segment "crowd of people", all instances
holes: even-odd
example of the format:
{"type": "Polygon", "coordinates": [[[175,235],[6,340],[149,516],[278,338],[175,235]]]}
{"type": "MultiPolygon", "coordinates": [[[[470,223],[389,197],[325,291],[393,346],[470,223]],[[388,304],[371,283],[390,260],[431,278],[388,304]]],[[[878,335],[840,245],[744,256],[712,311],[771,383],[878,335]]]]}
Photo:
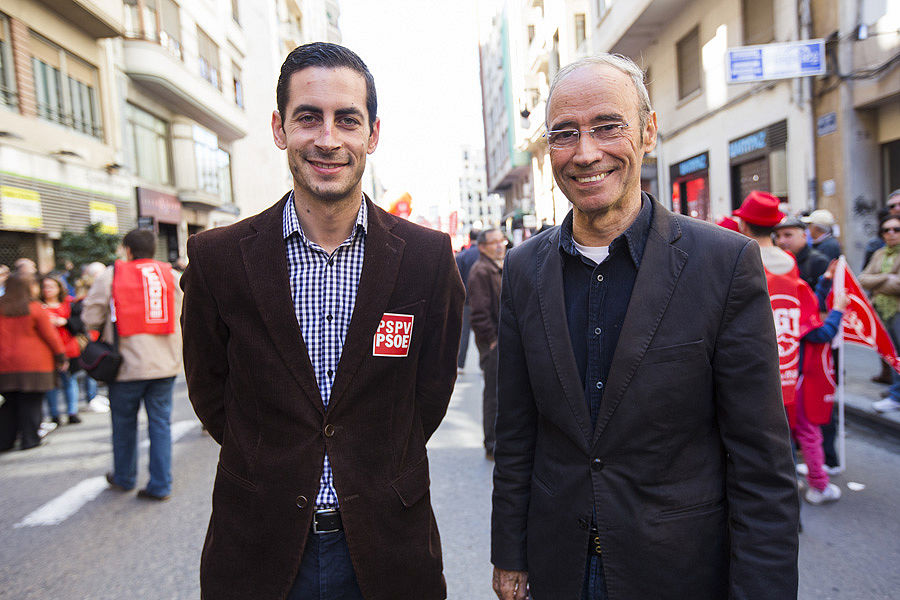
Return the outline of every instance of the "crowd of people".
{"type": "Polygon", "coordinates": [[[4,399],[0,407],[1,451],[13,448],[18,437],[22,450],[37,447],[45,436],[62,424],[75,425],[81,423],[80,410],[109,413],[109,400],[98,393],[98,383],[84,372],[78,359],[84,346],[91,337],[96,338],[84,325],[80,318],[82,303],[94,279],[106,266],[100,263],[89,263],[76,272],[73,268],[40,274],[33,260],[19,257],[12,268],[0,264],[0,363],[0,395],[4,399]],[[59,402],[60,395],[63,399],[65,413],[60,413],[59,402]]]}

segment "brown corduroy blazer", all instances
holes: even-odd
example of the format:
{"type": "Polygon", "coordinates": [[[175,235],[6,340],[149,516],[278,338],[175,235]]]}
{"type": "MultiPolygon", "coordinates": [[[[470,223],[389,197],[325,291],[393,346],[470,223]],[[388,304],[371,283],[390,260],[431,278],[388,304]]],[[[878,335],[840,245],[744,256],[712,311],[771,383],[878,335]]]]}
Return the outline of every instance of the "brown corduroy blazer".
{"type": "Polygon", "coordinates": [[[324,455],[328,452],[350,552],[361,590],[367,600],[440,600],[446,596],[439,536],[430,501],[426,443],[444,417],[454,383],[464,292],[447,235],[395,218],[368,201],[368,226],[363,267],[357,297],[327,411],[323,405],[292,302],[282,227],[285,198],[256,216],[233,225],[193,235],[188,242],[189,265],[182,279],[185,370],[193,408],[221,448],[212,502],[213,509],[201,562],[202,598],[209,600],[237,599],[278,600],[285,598],[297,573],[310,528],[324,455]],[[408,357],[373,356],[373,337],[385,312],[413,315],[413,332],[408,357]]]}

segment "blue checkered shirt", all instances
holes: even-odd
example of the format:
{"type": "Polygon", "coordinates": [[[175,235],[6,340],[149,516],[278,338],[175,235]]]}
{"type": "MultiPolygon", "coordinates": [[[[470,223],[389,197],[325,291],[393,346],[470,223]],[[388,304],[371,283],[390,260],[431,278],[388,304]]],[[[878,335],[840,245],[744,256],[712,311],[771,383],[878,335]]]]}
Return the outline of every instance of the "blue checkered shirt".
{"type": "MultiPolygon", "coordinates": [[[[329,255],[322,247],[307,238],[301,227],[294,208],[292,192],[283,212],[283,234],[286,248],[290,285],[295,312],[316,378],[322,401],[327,409],[334,380],[355,303],[363,263],[367,225],[367,207],[364,199],[361,204],[354,229],[346,240],[329,255]]],[[[339,503],[334,487],[332,470],[326,452],[316,503],[316,508],[337,507],[339,503]]]]}

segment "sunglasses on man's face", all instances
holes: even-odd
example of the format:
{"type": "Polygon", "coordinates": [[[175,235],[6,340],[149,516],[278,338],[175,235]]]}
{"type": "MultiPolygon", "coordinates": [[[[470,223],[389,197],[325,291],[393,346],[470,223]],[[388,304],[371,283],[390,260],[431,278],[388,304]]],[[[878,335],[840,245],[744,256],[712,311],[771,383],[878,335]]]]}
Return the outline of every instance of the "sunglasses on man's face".
{"type": "Polygon", "coordinates": [[[885,227],[881,228],[881,233],[884,234],[891,232],[894,233],[900,233],[900,227],[885,227]]]}

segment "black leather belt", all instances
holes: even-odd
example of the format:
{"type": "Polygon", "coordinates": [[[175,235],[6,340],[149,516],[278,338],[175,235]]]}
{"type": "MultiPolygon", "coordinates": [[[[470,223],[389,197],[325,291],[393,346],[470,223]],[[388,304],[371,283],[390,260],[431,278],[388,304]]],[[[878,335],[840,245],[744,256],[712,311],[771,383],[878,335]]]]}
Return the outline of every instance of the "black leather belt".
{"type": "Polygon", "coordinates": [[[601,556],[602,554],[599,532],[595,529],[591,528],[589,535],[589,542],[588,547],[589,555],[596,556],[601,556]]]}
{"type": "Polygon", "coordinates": [[[343,530],[342,518],[338,509],[317,509],[314,514],[312,526],[312,532],[315,534],[323,534],[339,532],[343,530]]]}

